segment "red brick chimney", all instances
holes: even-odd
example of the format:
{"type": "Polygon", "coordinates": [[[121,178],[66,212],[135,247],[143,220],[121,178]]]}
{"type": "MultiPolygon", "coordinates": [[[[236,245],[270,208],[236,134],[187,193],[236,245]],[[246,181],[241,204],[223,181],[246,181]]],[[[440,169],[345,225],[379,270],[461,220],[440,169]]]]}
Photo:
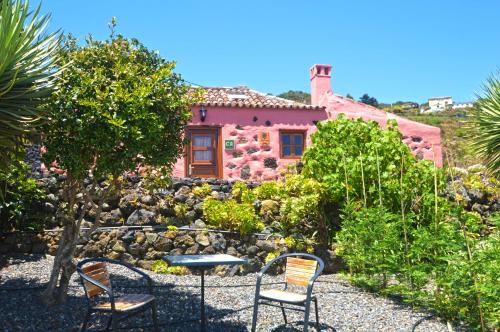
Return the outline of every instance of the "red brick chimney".
{"type": "Polygon", "coordinates": [[[332,66],[327,64],[316,64],[311,67],[310,71],[311,89],[311,104],[315,106],[323,106],[320,103],[324,95],[328,92],[332,92],[331,85],[331,70],[332,66]]]}

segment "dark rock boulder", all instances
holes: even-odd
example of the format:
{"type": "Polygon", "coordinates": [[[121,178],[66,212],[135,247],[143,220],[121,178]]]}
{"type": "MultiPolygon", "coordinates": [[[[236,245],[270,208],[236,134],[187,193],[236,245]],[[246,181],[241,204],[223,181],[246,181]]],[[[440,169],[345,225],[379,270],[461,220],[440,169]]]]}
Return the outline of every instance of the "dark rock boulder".
{"type": "Polygon", "coordinates": [[[136,210],[137,204],[139,201],[139,196],[135,193],[130,193],[122,197],[122,198],[119,203],[119,208],[121,212],[124,217],[128,217],[129,216],[136,210]]]}
{"type": "Polygon", "coordinates": [[[210,233],[209,236],[211,245],[215,250],[219,251],[223,251],[226,247],[226,240],[222,234],[220,233],[210,233]]]}
{"type": "MultiPolygon", "coordinates": [[[[240,272],[243,274],[254,273],[260,271],[262,267],[262,265],[261,261],[257,258],[249,258],[246,264],[240,266],[240,272]]],[[[248,258],[246,257],[241,257],[244,258],[248,258]]]]}
{"type": "Polygon", "coordinates": [[[155,221],[155,215],[153,212],[143,209],[138,209],[133,212],[128,218],[126,222],[127,225],[142,225],[153,224],[155,221]]]}
{"type": "Polygon", "coordinates": [[[268,252],[266,253],[272,252],[276,250],[276,246],[274,242],[275,241],[267,240],[257,240],[256,245],[257,247],[263,251],[268,252]]]}
{"type": "Polygon", "coordinates": [[[175,238],[174,241],[174,246],[177,248],[181,248],[185,249],[194,245],[195,243],[194,239],[190,236],[186,234],[182,235],[180,235],[175,238]]]}
{"type": "Polygon", "coordinates": [[[336,273],[340,271],[345,270],[346,266],[344,262],[340,257],[336,256],[335,252],[326,248],[317,247],[315,250],[315,254],[322,259],[325,264],[325,268],[324,273],[336,273]]]}

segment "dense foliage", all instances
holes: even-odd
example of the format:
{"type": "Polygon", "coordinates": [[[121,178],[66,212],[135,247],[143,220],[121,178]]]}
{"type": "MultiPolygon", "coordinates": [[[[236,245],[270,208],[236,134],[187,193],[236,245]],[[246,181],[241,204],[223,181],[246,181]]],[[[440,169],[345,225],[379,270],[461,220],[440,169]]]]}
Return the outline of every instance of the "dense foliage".
{"type": "Polygon", "coordinates": [[[496,176],[500,176],[500,80],[498,75],[489,78],[483,89],[483,93],[477,100],[473,117],[474,130],[471,138],[475,152],[486,161],[485,163],[491,173],[496,176]]]}
{"type": "Polygon", "coordinates": [[[37,209],[31,209],[36,205],[40,204],[45,196],[45,192],[37,185],[37,181],[29,177],[30,171],[29,166],[22,162],[15,161],[5,170],[0,169],[0,182],[1,190],[4,194],[3,199],[0,199],[0,231],[27,230],[40,230],[43,226],[43,217],[40,215],[27,213],[37,209]]]}
{"type": "Polygon", "coordinates": [[[233,185],[232,198],[224,200],[218,200],[210,197],[205,200],[203,206],[204,217],[210,227],[233,230],[245,234],[266,229],[272,232],[280,234],[286,238],[290,247],[304,249],[313,245],[319,240],[318,228],[325,227],[320,224],[324,219],[321,214],[319,206],[323,191],[322,186],[316,181],[291,172],[279,181],[265,182],[251,190],[244,182],[237,182],[233,185]]]}
{"type": "MultiPolygon", "coordinates": [[[[494,276],[499,273],[498,236],[497,224],[485,231],[485,225],[477,213],[465,212],[460,202],[460,194],[455,190],[457,204],[442,196],[446,184],[444,172],[429,162],[416,160],[402,142],[396,125],[389,123],[386,130],[381,130],[376,123],[359,120],[350,121],[341,116],[337,121],[318,123],[318,132],[312,136],[313,145],[304,154],[304,175],[313,178],[324,185],[327,200],[341,208],[341,227],[339,232],[330,231],[337,241],[337,253],[343,257],[348,265],[351,278],[360,285],[388,294],[402,295],[405,301],[430,307],[446,318],[463,320],[480,329],[491,329],[499,323],[499,310],[494,301],[500,299],[494,276]]],[[[470,177],[465,181],[473,181],[475,177],[470,177]]]]}
{"type": "Polygon", "coordinates": [[[59,47],[59,33],[46,34],[46,29],[49,19],[48,15],[40,15],[40,4],[35,10],[29,9],[29,1],[17,0],[0,1],[0,169],[5,169],[12,160],[19,159],[23,152],[24,144],[30,132],[40,123],[43,113],[39,106],[43,99],[51,94],[54,81],[55,69],[59,47]]]}

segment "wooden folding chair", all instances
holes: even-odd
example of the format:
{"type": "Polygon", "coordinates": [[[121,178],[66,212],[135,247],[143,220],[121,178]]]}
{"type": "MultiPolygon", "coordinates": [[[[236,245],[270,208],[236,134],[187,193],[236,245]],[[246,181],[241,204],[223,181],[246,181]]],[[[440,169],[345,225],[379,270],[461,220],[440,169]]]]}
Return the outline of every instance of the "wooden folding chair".
{"type": "Polygon", "coordinates": [[[79,262],[77,266],[77,271],[80,276],[86,295],[88,308],[80,331],[85,331],[89,320],[92,313],[97,312],[111,313],[111,316],[107,323],[106,330],[109,330],[111,324],[113,332],[118,330],[118,321],[136,314],[145,310],[151,308],[153,321],[154,330],[158,331],[156,300],[152,293],[152,280],[147,274],[126,263],[114,260],[103,258],[91,258],[79,262]],[[121,296],[115,296],[112,289],[112,286],[108,271],[108,264],[114,264],[123,266],[133,271],[141,276],[147,283],[149,294],[125,294],[121,296]],[[102,295],[107,296],[107,300],[102,300],[102,295]]]}
{"type": "Polygon", "coordinates": [[[280,256],[274,259],[263,268],[257,275],[257,279],[252,326],[252,332],[256,330],[258,308],[259,304],[277,307],[281,308],[285,324],[287,324],[287,319],[285,309],[300,311],[304,312],[304,332],[308,331],[310,304],[312,300],[315,306],[316,322],[316,328],[319,332],[319,321],[318,304],[317,299],[312,293],[314,282],[322,272],[324,268],[324,263],[320,258],[310,254],[302,253],[293,253],[280,256]],[[286,258],[285,284],[284,289],[278,289],[260,290],[261,283],[263,275],[274,263],[286,258]],[[289,285],[306,287],[306,293],[293,292],[288,290],[289,285]],[[304,257],[310,259],[303,259],[297,257],[304,257]],[[291,305],[285,308],[284,304],[291,305]],[[276,301],[280,305],[274,304],[276,301]]]}

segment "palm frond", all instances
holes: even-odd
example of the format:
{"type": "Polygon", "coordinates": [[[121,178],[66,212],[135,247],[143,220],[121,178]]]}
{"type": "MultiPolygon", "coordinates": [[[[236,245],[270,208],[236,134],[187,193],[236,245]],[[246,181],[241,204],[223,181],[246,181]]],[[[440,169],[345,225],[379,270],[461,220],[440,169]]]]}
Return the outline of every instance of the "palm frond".
{"type": "Polygon", "coordinates": [[[28,133],[33,130],[43,117],[43,113],[39,106],[44,99],[51,94],[55,76],[59,73],[56,64],[60,48],[60,42],[61,36],[59,32],[51,33],[46,33],[46,29],[50,19],[50,15],[40,15],[40,4],[33,12],[29,8],[29,2],[21,0],[12,0],[10,1],[0,1],[0,155],[0,168],[5,168],[21,151],[28,133]]]}
{"type": "Polygon", "coordinates": [[[483,91],[478,97],[472,118],[472,122],[474,130],[471,139],[472,146],[477,155],[484,160],[487,168],[493,176],[500,176],[500,82],[498,74],[489,77],[483,87],[483,91]]]}

